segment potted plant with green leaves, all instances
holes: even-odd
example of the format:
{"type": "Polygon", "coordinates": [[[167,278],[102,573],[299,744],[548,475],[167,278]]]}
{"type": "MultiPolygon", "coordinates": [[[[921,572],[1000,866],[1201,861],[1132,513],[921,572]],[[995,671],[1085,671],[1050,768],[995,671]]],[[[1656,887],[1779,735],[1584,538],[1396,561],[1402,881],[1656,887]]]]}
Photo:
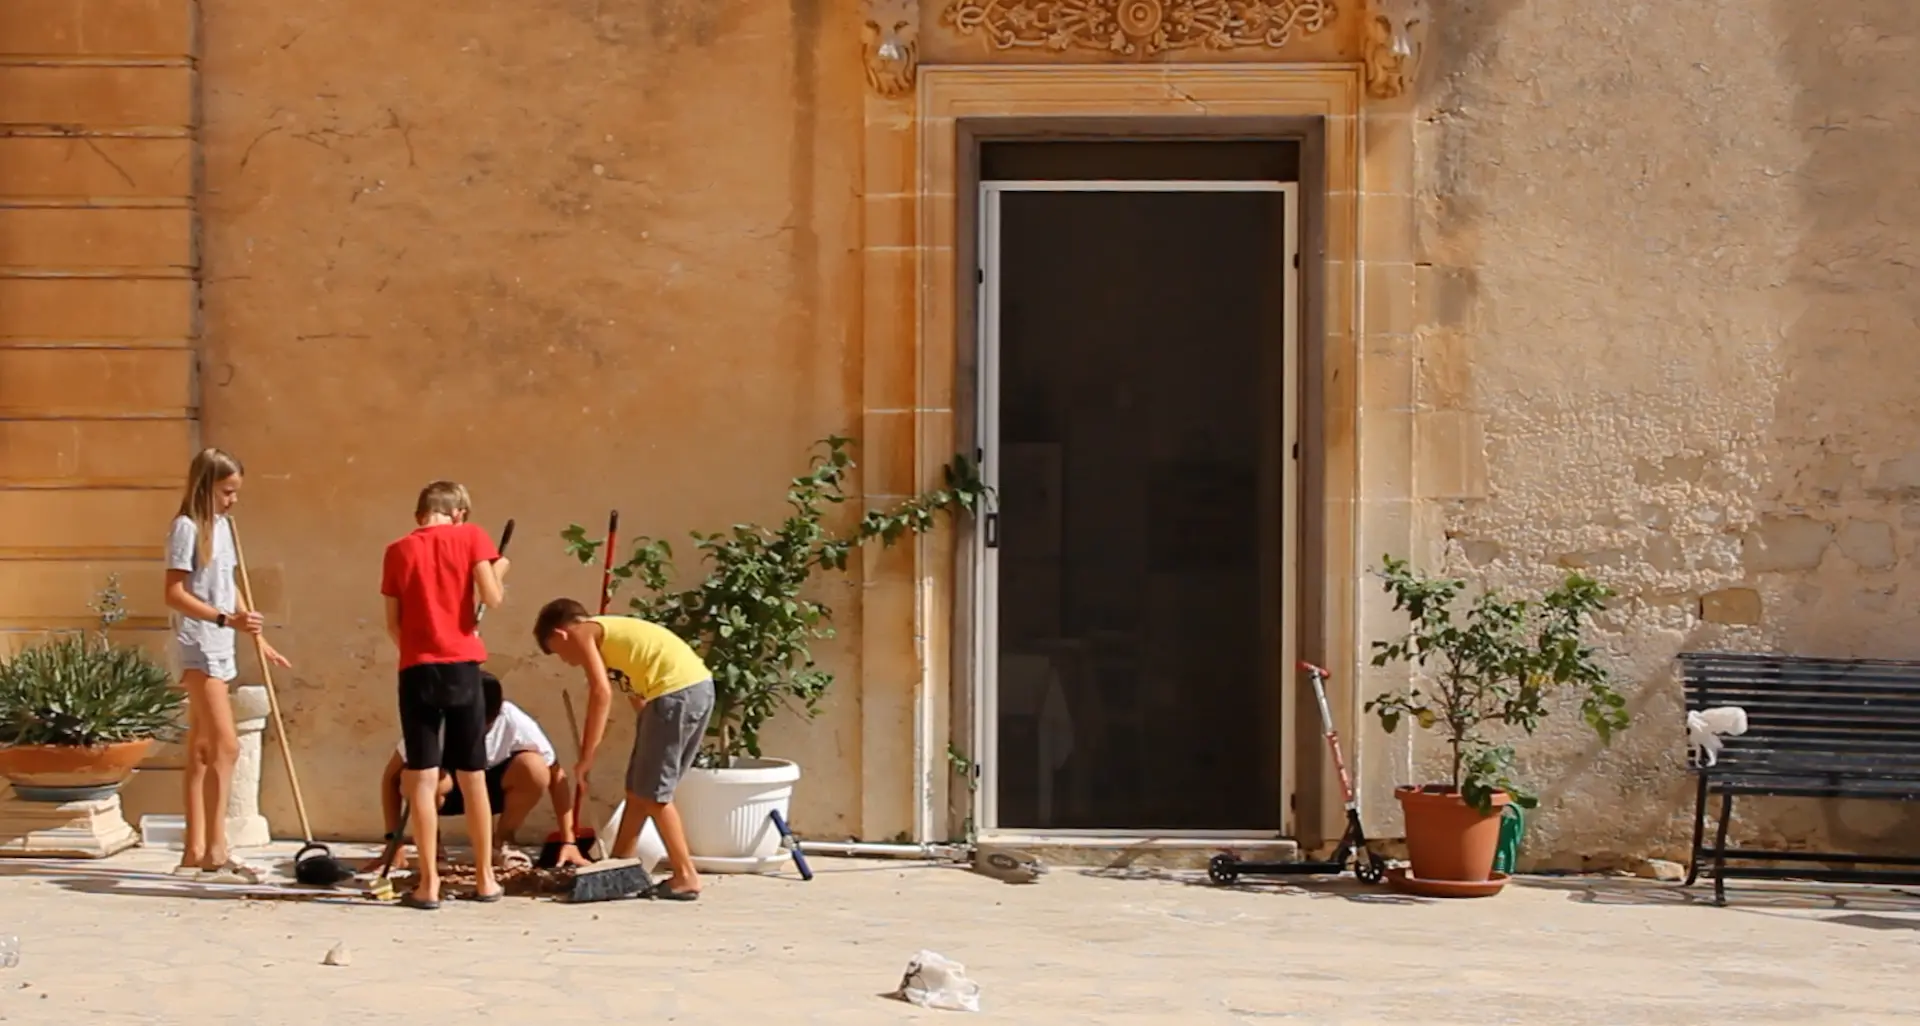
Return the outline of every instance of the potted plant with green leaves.
{"type": "Polygon", "coordinates": [[[126,617],[117,577],[112,577],[93,605],[100,622],[96,631],[62,633],[29,645],[0,662],[0,775],[10,781],[17,798],[56,803],[112,796],[157,743],[175,736],[184,699],[167,669],[139,648],[114,643],[108,632],[126,617]]]}
{"type": "MultiPolygon", "coordinates": [[[[831,608],[810,595],[809,586],[823,573],[844,571],[853,553],[867,544],[889,545],[932,529],[943,515],[977,510],[988,492],[971,460],[958,456],[944,469],[945,486],[883,510],[869,510],[849,529],[837,531],[827,523],[833,508],[846,502],[845,484],[855,467],[849,438],[831,437],[819,442],[808,472],[792,479],[786,492],[790,513],[776,528],[742,523],[718,533],[690,532],[705,569],[704,578],[686,588],[676,578],[672,548],[665,539],[637,538],[629,556],[612,567],[614,585],[635,580],[643,591],[629,600],[630,613],[672,629],[698,649],[714,677],[715,706],[700,760],[675,794],[691,850],[710,870],[755,869],[778,858],[780,838],[770,825],[770,810],[786,815],[800,768],[791,761],[763,756],[762,727],[784,708],[812,719],[835,678],[816,663],[811,645],[834,636],[831,608]]],[[[584,564],[593,564],[602,544],[575,523],[562,532],[569,551],[584,564]]]]}
{"type": "Polygon", "coordinates": [[[1466,581],[1417,573],[1406,562],[1387,557],[1383,569],[1384,587],[1411,625],[1399,639],[1374,643],[1373,666],[1408,663],[1414,672],[1413,683],[1365,703],[1389,734],[1405,721],[1444,737],[1451,771],[1446,782],[1396,788],[1405,819],[1411,876],[1415,881],[1487,885],[1490,881],[1504,806],[1536,807],[1537,796],[1517,781],[1513,736],[1533,736],[1563,693],[1577,695],[1580,716],[1604,745],[1629,725],[1626,703],[1585,638],[1591,618],[1612,594],[1592,578],[1574,573],[1539,599],[1509,598],[1489,589],[1463,603],[1466,581]]]}

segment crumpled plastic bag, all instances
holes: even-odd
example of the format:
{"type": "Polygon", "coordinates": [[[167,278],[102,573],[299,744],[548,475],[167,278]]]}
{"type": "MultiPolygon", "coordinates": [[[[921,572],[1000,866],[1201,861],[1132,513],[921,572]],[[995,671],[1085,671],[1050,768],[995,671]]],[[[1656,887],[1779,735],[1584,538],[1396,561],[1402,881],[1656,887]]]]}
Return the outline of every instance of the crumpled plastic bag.
{"type": "Polygon", "coordinates": [[[931,1009],[980,1012],[980,987],[967,976],[963,965],[933,951],[921,950],[909,963],[897,993],[900,998],[914,1005],[931,1009]]]}

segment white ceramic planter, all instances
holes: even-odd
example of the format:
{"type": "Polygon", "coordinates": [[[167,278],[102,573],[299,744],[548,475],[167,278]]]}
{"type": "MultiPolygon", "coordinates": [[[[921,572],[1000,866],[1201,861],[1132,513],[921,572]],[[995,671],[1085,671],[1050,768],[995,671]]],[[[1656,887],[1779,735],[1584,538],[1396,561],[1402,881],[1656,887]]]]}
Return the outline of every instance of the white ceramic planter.
{"type": "Polygon", "coordinates": [[[680,813],[691,852],[701,872],[765,872],[777,870],[786,860],[779,834],[770,820],[774,810],[787,818],[794,786],[801,774],[798,765],[787,760],[742,758],[726,769],[692,769],[683,777],[675,793],[675,804],[680,813]]]}

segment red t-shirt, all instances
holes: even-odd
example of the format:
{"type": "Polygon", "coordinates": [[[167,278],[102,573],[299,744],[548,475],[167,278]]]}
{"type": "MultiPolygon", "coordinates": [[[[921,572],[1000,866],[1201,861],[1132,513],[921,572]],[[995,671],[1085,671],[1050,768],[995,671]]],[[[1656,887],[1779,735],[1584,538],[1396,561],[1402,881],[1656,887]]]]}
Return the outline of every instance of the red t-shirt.
{"type": "Polygon", "coordinates": [[[400,669],[423,663],[484,662],[487,650],[477,632],[474,565],[499,558],[499,552],[483,528],[470,523],[424,526],[386,547],[381,594],[400,600],[400,669]]]}

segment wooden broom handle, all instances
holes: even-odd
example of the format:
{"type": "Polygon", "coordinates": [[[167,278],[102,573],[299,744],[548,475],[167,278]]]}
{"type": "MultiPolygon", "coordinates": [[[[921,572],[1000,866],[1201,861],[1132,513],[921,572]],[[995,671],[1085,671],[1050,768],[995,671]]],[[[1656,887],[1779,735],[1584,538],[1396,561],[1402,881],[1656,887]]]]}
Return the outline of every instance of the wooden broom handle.
{"type": "MultiPolygon", "coordinates": [[[[266,655],[263,633],[252,636],[269,701],[270,711],[293,796],[304,840],[312,844],[313,835],[288,740],[272,676],[271,665],[266,655]]],[[[254,601],[246,563],[236,522],[229,515],[228,526],[233,538],[241,597],[249,612],[259,612],[254,601]]]]}

